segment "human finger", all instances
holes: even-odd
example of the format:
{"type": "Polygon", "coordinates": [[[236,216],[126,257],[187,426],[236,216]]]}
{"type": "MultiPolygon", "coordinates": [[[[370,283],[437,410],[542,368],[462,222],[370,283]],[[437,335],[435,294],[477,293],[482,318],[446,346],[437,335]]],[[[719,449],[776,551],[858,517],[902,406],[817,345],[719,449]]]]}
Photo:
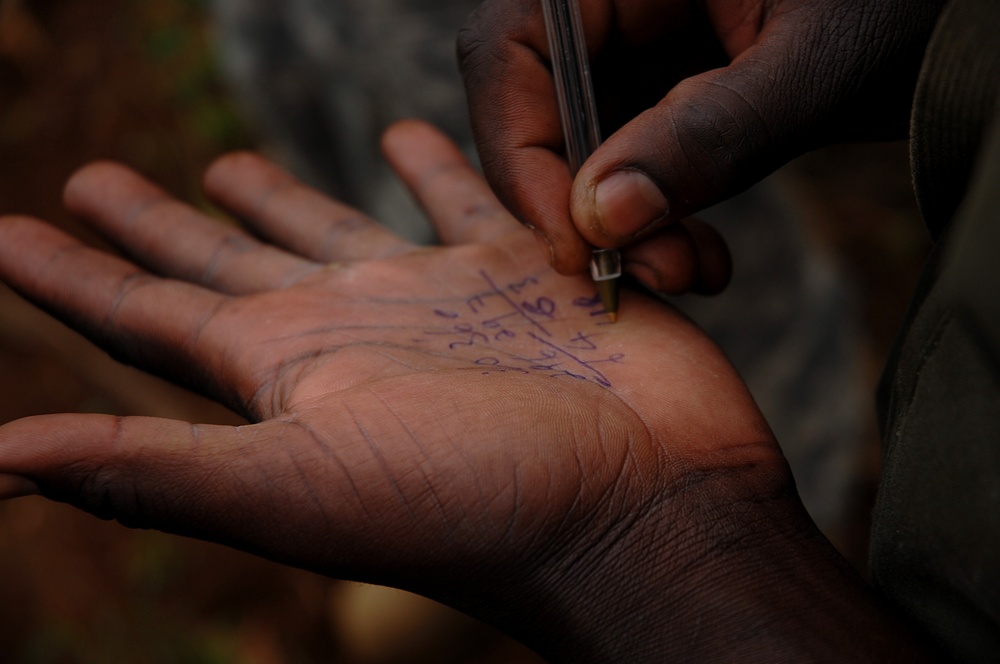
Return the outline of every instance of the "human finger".
{"type": "MultiPolygon", "coordinates": [[[[912,91],[922,51],[942,3],[883,2],[741,3],[714,1],[704,3],[597,0],[580,2],[593,64],[606,78],[598,88],[598,103],[611,102],[615,122],[605,127],[608,140],[596,150],[575,179],[569,201],[571,215],[564,214],[564,171],[558,154],[562,143],[539,6],[529,0],[487,0],[467,26],[460,50],[474,128],[487,179],[507,207],[522,221],[566,234],[565,224],[573,223],[585,246],[624,247],[652,229],[676,222],[743,189],[806,150],[840,140],[904,135],[912,91]],[[676,44],[697,37],[714,43],[714,48],[676,49],[676,44]],[[618,98],[637,88],[645,92],[620,103],[618,98]]],[[[553,242],[557,270],[564,268],[562,239],[553,242]]],[[[580,243],[568,244],[568,255],[577,255],[580,243]]]]}
{"type": "Polygon", "coordinates": [[[487,241],[519,228],[509,213],[496,198],[484,180],[473,168],[459,148],[448,138],[430,124],[408,119],[389,128],[383,137],[382,146],[386,157],[427,214],[442,241],[446,244],[458,244],[487,241]]]}
{"type": "Polygon", "coordinates": [[[160,188],[124,166],[108,162],[100,162],[84,167],[71,177],[64,190],[64,204],[140,264],[156,273],[193,282],[230,294],[243,294],[279,288],[317,269],[316,264],[259,242],[241,229],[211,218],[192,207],[175,199],[160,188]]]}
{"type": "Polygon", "coordinates": [[[282,169],[258,155],[246,151],[222,156],[209,167],[204,179],[205,192],[214,200],[237,216],[257,234],[294,253],[322,263],[363,260],[388,256],[411,250],[415,245],[383,227],[357,210],[335,201],[300,182],[282,169]]]}
{"type": "Polygon", "coordinates": [[[441,493],[460,498],[477,486],[476,475],[451,477],[446,489],[428,489],[439,463],[457,471],[462,462],[452,454],[424,447],[387,404],[373,404],[367,387],[301,416],[286,413],[260,423],[236,427],[196,424],[158,418],[68,414],[36,416],[0,425],[0,500],[37,491],[51,499],[66,502],[106,519],[114,519],[130,527],[149,528],[219,542],[279,561],[343,578],[408,568],[426,575],[443,564],[439,571],[454,574],[453,555],[482,548],[483,542],[470,531],[461,533],[462,523],[481,523],[481,518],[463,519],[466,506],[459,500],[452,502],[449,514],[442,514],[441,493]],[[417,455],[430,476],[415,480],[412,465],[417,455]]]}
{"type": "Polygon", "coordinates": [[[4,500],[31,495],[36,495],[39,491],[37,484],[29,479],[16,475],[0,473],[0,500],[4,500]]]}
{"type": "MultiPolygon", "coordinates": [[[[157,418],[67,414],[30,417],[0,426],[0,471],[21,480],[8,484],[6,499],[35,491],[55,500],[68,503],[105,519],[114,519],[129,527],[148,528],[214,541],[299,564],[316,563],[317,541],[309,542],[310,537],[331,535],[344,527],[331,512],[351,513],[349,489],[340,465],[319,462],[322,453],[310,454],[308,446],[301,446],[293,456],[287,452],[305,432],[295,433],[294,424],[273,422],[239,427],[194,424],[157,418]],[[313,489],[329,500],[327,513],[319,514],[300,498],[313,489]],[[317,468],[321,468],[326,483],[320,486],[317,468]],[[332,532],[319,532],[318,523],[332,532]]],[[[338,556],[335,549],[330,548],[327,564],[338,556]]],[[[344,454],[330,448],[328,455],[344,454]]]]}
{"type": "Polygon", "coordinates": [[[626,245],[653,229],[677,221],[743,190],[791,159],[812,148],[840,140],[904,135],[921,53],[936,15],[929,3],[819,2],[788,7],[760,18],[765,24],[752,42],[727,65],[686,78],[673,87],[659,103],[635,117],[607,139],[581,168],[571,191],[571,214],[577,229],[588,242],[601,247],[626,245]]]}
{"type": "MultiPolygon", "coordinates": [[[[458,50],[478,152],[487,179],[502,202],[518,220],[538,233],[554,270],[564,274],[577,274],[587,270],[591,249],[576,230],[569,217],[569,193],[573,178],[562,155],[563,137],[554,83],[547,65],[548,57],[541,3],[527,0],[483,2],[460,32],[458,50]]],[[[594,36],[602,18],[589,11],[586,15],[588,36],[594,36]]]]}
{"type": "Polygon", "coordinates": [[[710,295],[719,293],[728,285],[732,272],[731,256],[723,238],[712,226],[696,218],[688,218],[646,237],[623,250],[623,268],[630,274],[655,291],[667,294],[680,294],[688,292],[710,295]]]}
{"type": "Polygon", "coordinates": [[[26,298],[56,316],[122,361],[167,377],[238,407],[242,401],[220,382],[225,375],[236,381],[224,364],[227,353],[225,346],[230,337],[215,330],[213,322],[229,301],[229,297],[186,282],[158,278],[122,259],[94,249],[47,224],[27,217],[0,217],[0,279],[26,298]]]}

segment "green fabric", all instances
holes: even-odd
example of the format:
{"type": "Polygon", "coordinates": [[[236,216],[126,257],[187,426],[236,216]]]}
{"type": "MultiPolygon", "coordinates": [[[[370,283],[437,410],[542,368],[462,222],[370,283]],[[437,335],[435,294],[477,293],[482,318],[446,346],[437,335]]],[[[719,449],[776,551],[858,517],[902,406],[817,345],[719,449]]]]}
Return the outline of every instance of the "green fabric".
{"type": "Polygon", "coordinates": [[[915,189],[922,214],[935,238],[951,220],[964,196],[971,177],[975,154],[979,152],[994,114],[1000,89],[1000,49],[996,46],[1000,37],[1000,0],[953,0],[945,8],[928,48],[914,99],[911,138],[911,158],[915,189]]]}
{"type": "Polygon", "coordinates": [[[951,658],[959,661],[1000,662],[1000,123],[995,100],[1000,69],[993,69],[991,85],[974,84],[984,71],[964,60],[976,52],[981,62],[1000,62],[1000,35],[987,35],[980,29],[962,30],[991,12],[997,16],[991,31],[1000,30],[1000,3],[995,0],[958,0],[949,7],[929,49],[914,113],[914,177],[929,226],[941,237],[920,286],[903,336],[890,360],[879,394],[883,417],[883,472],[874,518],[870,571],[877,586],[951,658]],[[962,77],[969,71],[970,79],[946,85],[938,76],[962,77]],[[969,95],[942,99],[930,94],[933,89],[945,95],[969,95]],[[956,69],[958,62],[966,62],[968,69],[956,69]],[[966,43],[976,33],[979,43],[966,43]],[[956,56],[949,44],[965,55],[956,56]]]}
{"type": "Polygon", "coordinates": [[[873,579],[886,595],[914,619],[950,656],[962,661],[1000,662],[1000,297],[997,290],[1000,277],[1000,131],[967,205],[962,210],[956,227],[949,232],[939,272],[911,324],[890,375],[880,491],[875,510],[871,564],[873,579]]]}

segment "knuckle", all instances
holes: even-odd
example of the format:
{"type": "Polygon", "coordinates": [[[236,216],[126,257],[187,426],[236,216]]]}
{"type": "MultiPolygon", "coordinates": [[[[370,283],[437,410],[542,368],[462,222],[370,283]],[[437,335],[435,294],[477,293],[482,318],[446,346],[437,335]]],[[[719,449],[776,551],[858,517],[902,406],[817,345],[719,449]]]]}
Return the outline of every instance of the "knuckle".
{"type": "Polygon", "coordinates": [[[731,88],[718,84],[679,108],[678,125],[688,128],[687,135],[693,146],[716,159],[725,160],[732,157],[735,151],[754,143],[758,143],[767,130],[761,112],[747,98],[731,88]]]}
{"type": "Polygon", "coordinates": [[[756,101],[760,95],[748,93],[730,84],[717,81],[700,87],[698,91],[685,95],[686,102],[672,107],[670,119],[679,153],[693,173],[715,187],[734,188],[751,184],[740,180],[751,160],[762,167],[769,164],[787,149],[785,144],[795,136],[797,131],[791,118],[774,117],[775,109],[762,109],[756,101]],[[781,125],[781,131],[777,133],[773,127],[781,125]]]}
{"type": "Polygon", "coordinates": [[[144,520],[143,509],[140,503],[138,492],[129,479],[131,474],[119,464],[102,464],[68,469],[68,477],[76,476],[75,494],[79,496],[76,502],[81,509],[104,520],[116,520],[126,526],[133,527],[141,525],[144,520]]]}
{"type": "Polygon", "coordinates": [[[460,66],[464,68],[477,61],[492,41],[490,27],[492,23],[490,16],[493,12],[490,2],[485,2],[478,7],[469,17],[459,31],[456,43],[456,49],[460,66]]]}
{"type": "Polygon", "coordinates": [[[505,54],[515,44],[524,41],[527,28],[534,19],[540,19],[540,11],[533,0],[488,0],[477,7],[459,31],[456,46],[460,69],[467,78],[470,74],[484,70],[491,70],[495,64],[504,65],[507,61],[505,54]]]}

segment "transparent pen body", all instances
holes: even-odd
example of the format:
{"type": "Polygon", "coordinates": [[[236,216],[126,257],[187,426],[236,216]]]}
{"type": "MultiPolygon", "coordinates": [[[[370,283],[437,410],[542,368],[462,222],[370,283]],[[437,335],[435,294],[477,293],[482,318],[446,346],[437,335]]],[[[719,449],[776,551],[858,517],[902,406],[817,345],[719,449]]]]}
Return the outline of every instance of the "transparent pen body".
{"type": "MultiPolygon", "coordinates": [[[[557,96],[565,139],[566,155],[571,174],[575,175],[586,160],[602,142],[579,6],[576,0],[541,0],[543,7],[557,96]]],[[[591,263],[592,278],[597,282],[618,278],[621,274],[621,262],[619,252],[614,249],[598,249],[593,252],[591,263]]]]}

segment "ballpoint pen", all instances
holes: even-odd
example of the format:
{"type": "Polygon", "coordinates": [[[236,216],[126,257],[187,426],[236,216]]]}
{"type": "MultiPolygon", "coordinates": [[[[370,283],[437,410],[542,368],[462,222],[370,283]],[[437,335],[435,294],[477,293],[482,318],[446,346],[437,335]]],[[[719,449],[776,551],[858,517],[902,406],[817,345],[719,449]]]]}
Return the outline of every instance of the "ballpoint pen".
{"type": "MultiPolygon", "coordinates": [[[[577,0],[541,0],[542,2],[553,71],[566,146],[566,154],[571,174],[575,176],[584,162],[602,142],[582,26],[582,21],[577,0]]],[[[621,275],[621,259],[617,249],[594,249],[591,260],[591,274],[599,293],[604,310],[611,322],[616,322],[619,302],[618,279],[621,275]]]]}

